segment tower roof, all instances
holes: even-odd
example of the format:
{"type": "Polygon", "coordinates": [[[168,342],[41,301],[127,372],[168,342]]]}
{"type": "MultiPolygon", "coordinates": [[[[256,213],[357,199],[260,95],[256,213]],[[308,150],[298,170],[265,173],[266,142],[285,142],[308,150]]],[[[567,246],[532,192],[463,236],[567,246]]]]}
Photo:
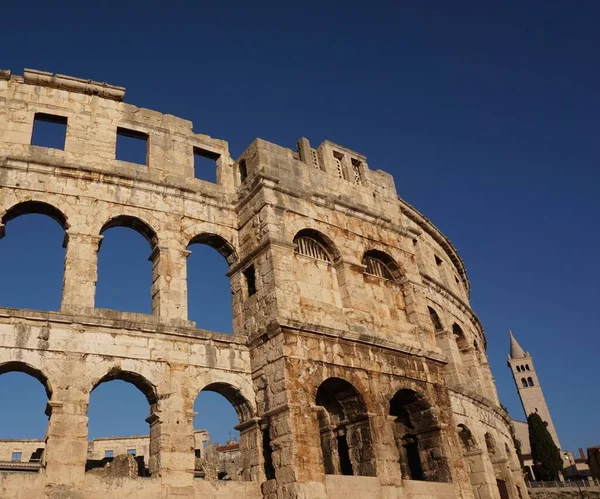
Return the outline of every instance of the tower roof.
{"type": "Polygon", "coordinates": [[[510,342],[510,355],[509,355],[511,359],[523,358],[527,356],[526,352],[524,351],[515,338],[511,330],[509,330],[510,342]]]}

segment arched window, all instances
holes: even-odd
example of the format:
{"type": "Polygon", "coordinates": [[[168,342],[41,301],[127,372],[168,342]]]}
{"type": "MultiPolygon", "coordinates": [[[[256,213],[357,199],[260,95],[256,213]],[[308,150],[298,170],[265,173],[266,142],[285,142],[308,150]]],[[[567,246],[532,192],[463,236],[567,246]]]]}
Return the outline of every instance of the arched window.
{"type": "Polygon", "coordinates": [[[45,410],[52,393],[47,378],[38,370],[22,362],[8,362],[0,365],[0,398],[2,405],[0,412],[0,436],[2,443],[0,450],[0,471],[14,471],[14,468],[5,468],[3,465],[9,462],[22,462],[18,471],[26,471],[35,472],[39,471],[45,447],[45,437],[49,415],[45,416],[45,410]]]}
{"type": "Polygon", "coordinates": [[[434,410],[426,400],[414,391],[409,389],[400,389],[390,401],[389,415],[395,417],[393,430],[396,445],[398,449],[400,465],[403,478],[415,480],[425,480],[439,482],[446,482],[450,480],[450,471],[447,458],[440,454],[444,446],[439,422],[435,416],[434,410]]]}
{"type": "Polygon", "coordinates": [[[452,327],[452,330],[456,340],[458,347],[461,352],[468,350],[469,346],[468,342],[464,333],[462,329],[458,324],[454,323],[452,327]]]}
{"type": "Polygon", "coordinates": [[[522,387],[526,388],[528,386],[527,384],[527,380],[525,378],[521,378],[522,387]]]}
{"type": "Polygon", "coordinates": [[[485,441],[488,454],[493,455],[496,453],[496,443],[494,438],[489,432],[485,434],[485,441]]]}
{"type": "Polygon", "coordinates": [[[33,201],[28,201],[13,206],[0,218],[0,238],[7,236],[0,241],[0,259],[4,264],[2,276],[0,280],[0,306],[15,308],[46,310],[59,310],[61,303],[65,256],[67,221],[65,216],[56,208],[46,203],[33,201]]]}
{"type": "Polygon", "coordinates": [[[428,308],[429,314],[431,322],[436,332],[439,332],[443,331],[443,326],[440,319],[438,314],[437,313],[433,308],[429,307],[428,308]]]}
{"type": "Polygon", "coordinates": [[[477,448],[474,438],[471,431],[467,426],[463,424],[458,424],[458,433],[463,449],[467,452],[471,452],[477,448]]]}
{"type": "Polygon", "coordinates": [[[322,234],[314,230],[308,229],[302,229],[294,238],[295,247],[294,251],[298,254],[326,262],[333,262],[334,254],[331,245],[322,234]]]}
{"type": "Polygon", "coordinates": [[[233,298],[229,279],[227,273],[231,264],[238,259],[232,246],[224,239],[217,235],[204,233],[193,238],[188,245],[190,252],[187,262],[188,319],[194,321],[199,328],[228,333],[233,332],[232,302],[233,298]]]}
{"type": "Polygon", "coordinates": [[[525,365],[525,370],[528,371],[530,371],[530,368],[528,364],[525,365]]]}
{"type": "Polygon", "coordinates": [[[517,372],[521,372],[521,370],[520,366],[516,365],[518,366],[516,366],[517,372]]]}
{"type": "Polygon", "coordinates": [[[528,386],[532,387],[533,385],[534,387],[534,382],[532,378],[530,377],[528,377],[527,380],[528,386]]]}
{"type": "Polygon", "coordinates": [[[400,271],[398,266],[394,260],[390,256],[383,252],[376,250],[369,250],[364,254],[362,262],[365,267],[365,273],[388,280],[397,280],[400,276],[400,271]]]}
{"type": "Polygon", "coordinates": [[[137,218],[129,216],[118,216],[108,221],[102,228],[100,232],[103,237],[100,245],[98,259],[98,280],[95,301],[95,307],[131,312],[152,313],[158,306],[158,294],[155,288],[158,284],[158,268],[154,264],[159,256],[156,233],[146,223],[137,218]]]}
{"type": "Polygon", "coordinates": [[[194,404],[194,410],[197,414],[194,420],[194,433],[195,477],[213,480],[258,480],[260,476],[258,467],[259,459],[256,445],[258,425],[243,425],[251,420],[253,413],[251,406],[238,389],[227,383],[212,383],[203,388],[198,395],[194,404]],[[242,429],[238,432],[238,425],[242,425],[242,429]]]}
{"type": "Polygon", "coordinates": [[[137,465],[137,474],[144,477],[154,475],[158,472],[158,453],[161,428],[156,412],[158,399],[156,388],[142,376],[133,372],[114,369],[97,382],[91,392],[88,410],[88,436],[89,444],[86,471],[103,467],[113,459],[132,459],[128,455],[133,456],[137,465]],[[129,437],[134,435],[139,438],[125,440],[119,437],[129,437]],[[118,411],[118,417],[114,416],[118,411]]]}
{"type": "Polygon", "coordinates": [[[367,408],[361,395],[349,382],[339,378],[329,378],[319,386],[316,397],[316,405],[321,408],[318,413],[324,469],[326,474],[376,476],[376,470],[367,408]]]}

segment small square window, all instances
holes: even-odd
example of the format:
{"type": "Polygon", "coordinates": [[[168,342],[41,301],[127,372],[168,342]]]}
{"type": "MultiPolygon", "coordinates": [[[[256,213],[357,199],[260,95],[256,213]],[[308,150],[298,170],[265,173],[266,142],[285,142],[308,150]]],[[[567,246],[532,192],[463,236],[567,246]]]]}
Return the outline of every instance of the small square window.
{"type": "Polygon", "coordinates": [[[134,456],[136,455],[136,449],[127,449],[127,454],[134,456]]]}
{"type": "Polygon", "coordinates": [[[113,458],[114,456],[114,451],[112,450],[105,450],[105,458],[113,458]]]}
{"type": "Polygon", "coordinates": [[[194,177],[200,179],[213,183],[217,183],[217,161],[221,155],[198,147],[193,147],[194,159],[194,177]]]}
{"type": "Polygon", "coordinates": [[[64,150],[66,137],[67,125],[67,117],[59,116],[43,113],[36,113],[34,117],[34,122],[31,140],[31,145],[41,146],[43,147],[64,150]]]}
{"type": "Polygon", "coordinates": [[[147,165],[148,161],[148,134],[141,132],[119,127],[117,129],[116,154],[116,159],[119,160],[138,164],[147,165]]]}
{"type": "Polygon", "coordinates": [[[256,279],[254,266],[251,266],[245,269],[243,273],[246,280],[247,288],[248,292],[248,296],[253,296],[256,292],[256,279]]]}
{"type": "Polygon", "coordinates": [[[11,461],[16,462],[21,462],[22,458],[22,452],[20,451],[13,451],[11,457],[11,461]]]}

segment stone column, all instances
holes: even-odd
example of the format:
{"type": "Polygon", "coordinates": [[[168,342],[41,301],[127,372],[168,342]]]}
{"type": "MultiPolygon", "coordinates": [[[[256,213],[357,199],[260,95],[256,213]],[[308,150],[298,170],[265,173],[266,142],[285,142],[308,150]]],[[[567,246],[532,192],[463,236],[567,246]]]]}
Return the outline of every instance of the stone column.
{"type": "MultiPolygon", "coordinates": [[[[47,489],[58,488],[71,489],[79,495],[83,486],[87,453],[87,409],[88,405],[87,394],[67,386],[54,386],[52,400],[48,402],[47,412],[50,417],[46,437],[46,446],[44,454],[44,464],[46,475],[46,485],[47,489]]],[[[46,494],[52,498],[52,493],[46,494]]]]}
{"type": "Polygon", "coordinates": [[[159,246],[155,246],[149,258],[153,265],[152,269],[152,303],[153,313],[163,319],[187,320],[187,271],[186,260],[191,251],[174,246],[165,244],[159,246]]]}
{"type": "Polygon", "coordinates": [[[150,458],[149,465],[152,476],[161,476],[163,488],[168,488],[168,495],[180,495],[184,497],[194,497],[193,487],[195,460],[194,452],[193,405],[193,397],[185,385],[186,379],[184,366],[173,365],[171,369],[171,383],[167,391],[168,395],[152,407],[152,413],[148,420],[150,427],[150,458]]]}
{"type": "Polygon", "coordinates": [[[85,312],[85,310],[94,308],[97,277],[97,257],[99,246],[103,236],[79,233],[69,230],[65,236],[66,255],[65,259],[61,311],[69,313],[76,312],[85,312]]]}
{"type": "MultiPolygon", "coordinates": [[[[371,429],[373,437],[373,447],[376,459],[377,473],[383,486],[400,486],[402,477],[399,455],[399,450],[396,444],[393,428],[396,423],[396,416],[382,415],[373,415],[371,418],[371,429]]],[[[382,414],[385,414],[386,410],[382,408],[382,414]]]]}

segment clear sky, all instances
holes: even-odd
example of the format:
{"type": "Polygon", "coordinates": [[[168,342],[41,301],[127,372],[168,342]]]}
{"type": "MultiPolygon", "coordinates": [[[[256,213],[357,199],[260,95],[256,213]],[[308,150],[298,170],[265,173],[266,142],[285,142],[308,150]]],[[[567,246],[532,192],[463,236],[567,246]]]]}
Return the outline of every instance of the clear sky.
{"type": "MultiPolygon", "coordinates": [[[[24,66],[127,86],[126,102],[193,120],[195,131],[228,140],[233,156],[238,156],[256,136],[293,148],[299,136],[307,136],[315,146],[326,138],[367,155],[370,168],[392,172],[400,195],[428,216],[450,238],[465,261],[472,285],[472,304],[486,328],[489,356],[501,400],[515,418],[524,418],[506,362],[509,328],[532,355],[563,446],[573,449],[600,444],[599,394],[597,368],[600,344],[597,316],[600,275],[598,218],[600,81],[598,56],[600,4],[592,1],[504,2],[494,5],[478,2],[362,2],[338,4],[323,2],[143,2],[7,2],[0,32],[0,65],[20,75],[24,66]]],[[[41,216],[28,216],[11,221],[0,245],[0,305],[56,309],[60,301],[63,256],[61,227],[41,216]]],[[[101,247],[98,306],[140,311],[149,311],[149,246],[141,236],[123,229],[111,229],[101,247]]],[[[192,248],[190,279],[190,311],[201,326],[225,331],[230,325],[229,298],[223,259],[209,248],[192,248]]],[[[93,393],[90,408],[90,436],[146,432],[147,403],[130,385],[104,384],[93,393]],[[110,403],[132,408],[115,415],[110,403]]],[[[43,390],[33,397],[23,374],[0,376],[0,437],[44,435],[43,390]]],[[[205,426],[223,442],[236,415],[214,395],[197,402],[198,426],[205,426]]]]}

